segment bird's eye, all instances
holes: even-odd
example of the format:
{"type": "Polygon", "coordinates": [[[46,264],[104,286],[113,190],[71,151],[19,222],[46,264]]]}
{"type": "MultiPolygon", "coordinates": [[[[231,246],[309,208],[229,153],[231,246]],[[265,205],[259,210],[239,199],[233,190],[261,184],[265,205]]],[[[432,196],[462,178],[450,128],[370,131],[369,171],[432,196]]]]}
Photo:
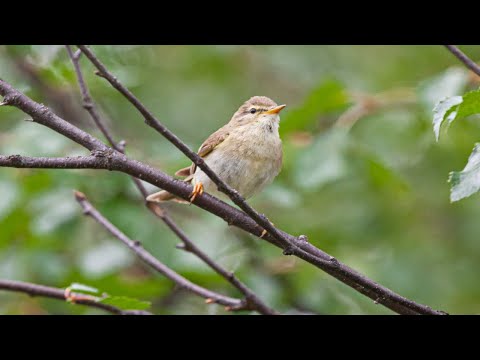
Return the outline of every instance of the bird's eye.
{"type": "Polygon", "coordinates": [[[256,113],[257,110],[255,108],[251,108],[253,109],[250,109],[250,113],[252,114],[256,113]]]}

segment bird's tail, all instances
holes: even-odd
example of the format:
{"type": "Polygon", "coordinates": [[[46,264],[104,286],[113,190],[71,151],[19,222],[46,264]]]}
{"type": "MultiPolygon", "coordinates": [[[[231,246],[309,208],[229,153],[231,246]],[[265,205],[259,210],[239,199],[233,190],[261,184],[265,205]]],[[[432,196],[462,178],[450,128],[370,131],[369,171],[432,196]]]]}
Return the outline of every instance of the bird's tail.
{"type": "MultiPolygon", "coordinates": [[[[161,203],[163,202],[172,201],[184,204],[189,204],[189,202],[183,199],[177,197],[169,192],[165,190],[162,190],[158,192],[150,195],[145,199],[149,202],[161,203]]],[[[191,175],[182,181],[188,182],[186,183],[191,183],[193,176],[191,175]]]]}
{"type": "Polygon", "coordinates": [[[162,190],[158,192],[150,195],[145,199],[149,202],[162,203],[162,202],[173,201],[180,203],[188,204],[189,202],[180,198],[177,197],[169,192],[165,190],[162,190]]]}

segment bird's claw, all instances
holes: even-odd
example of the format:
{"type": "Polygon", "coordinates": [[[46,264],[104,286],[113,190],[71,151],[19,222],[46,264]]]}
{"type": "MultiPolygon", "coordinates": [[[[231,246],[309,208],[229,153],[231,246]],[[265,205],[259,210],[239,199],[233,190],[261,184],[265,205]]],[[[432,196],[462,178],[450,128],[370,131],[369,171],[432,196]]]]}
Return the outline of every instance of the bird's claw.
{"type": "Polygon", "coordinates": [[[189,198],[191,204],[194,201],[198,195],[202,195],[204,191],[203,184],[200,182],[199,182],[194,185],[194,188],[189,198]]]}

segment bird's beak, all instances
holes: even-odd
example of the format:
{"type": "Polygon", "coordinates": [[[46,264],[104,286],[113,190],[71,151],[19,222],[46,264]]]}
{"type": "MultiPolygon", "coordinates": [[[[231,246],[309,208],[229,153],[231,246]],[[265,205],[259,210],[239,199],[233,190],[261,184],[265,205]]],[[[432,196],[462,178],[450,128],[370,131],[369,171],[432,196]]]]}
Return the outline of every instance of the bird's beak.
{"type": "Polygon", "coordinates": [[[281,110],[285,108],[287,106],[284,104],[282,105],[280,105],[276,107],[265,112],[265,114],[278,114],[281,110]]]}

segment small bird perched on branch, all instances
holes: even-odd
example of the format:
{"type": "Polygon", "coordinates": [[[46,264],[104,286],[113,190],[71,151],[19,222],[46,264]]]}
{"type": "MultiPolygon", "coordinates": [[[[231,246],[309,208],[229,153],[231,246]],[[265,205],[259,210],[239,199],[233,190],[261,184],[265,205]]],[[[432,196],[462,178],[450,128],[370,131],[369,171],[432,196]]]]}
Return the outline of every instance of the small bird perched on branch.
{"type": "MultiPolygon", "coordinates": [[[[238,191],[244,198],[248,198],[259,192],[279,174],[282,164],[282,144],[279,135],[279,112],[287,105],[278,105],[268,97],[260,96],[254,96],[245,102],[234,114],[230,122],[209,136],[199,149],[198,155],[205,159],[206,164],[226,183],[238,191]]],[[[217,197],[225,198],[225,194],[218,191],[217,187],[203,171],[194,164],[190,166],[179,170],[174,175],[186,177],[184,181],[192,184],[195,188],[190,196],[190,204],[205,191],[217,197]]],[[[189,203],[164,190],[147,196],[147,201],[153,202],[176,201],[182,203],[189,203]]]]}

